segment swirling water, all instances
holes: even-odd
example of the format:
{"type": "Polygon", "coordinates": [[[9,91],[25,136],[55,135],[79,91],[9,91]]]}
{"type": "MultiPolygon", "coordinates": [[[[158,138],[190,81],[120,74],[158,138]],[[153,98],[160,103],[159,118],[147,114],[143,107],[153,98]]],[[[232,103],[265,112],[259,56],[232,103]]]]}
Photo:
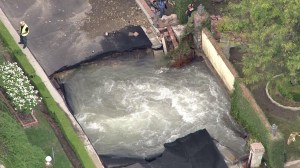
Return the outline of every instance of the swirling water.
{"type": "Polygon", "coordinates": [[[243,153],[245,141],[235,134],[235,124],[233,124],[229,114],[230,106],[229,97],[225,90],[203,62],[196,62],[189,66],[179,69],[157,68],[154,60],[145,59],[141,60],[130,59],[125,61],[104,61],[101,63],[82,67],[65,77],[64,82],[66,93],[66,98],[76,118],[90,139],[98,154],[105,155],[113,155],[131,157],[145,158],[162,152],[164,143],[173,141],[197,130],[206,128],[212,137],[217,140],[222,144],[234,149],[238,153],[243,153]]]}

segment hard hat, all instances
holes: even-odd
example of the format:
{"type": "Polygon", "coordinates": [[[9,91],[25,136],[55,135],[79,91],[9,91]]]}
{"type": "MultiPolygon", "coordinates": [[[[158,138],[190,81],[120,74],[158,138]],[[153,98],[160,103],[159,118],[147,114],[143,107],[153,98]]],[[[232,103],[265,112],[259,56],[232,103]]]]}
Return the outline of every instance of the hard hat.
{"type": "Polygon", "coordinates": [[[21,20],[20,25],[24,26],[22,25],[25,25],[25,23],[26,22],[22,21],[21,20]]]}

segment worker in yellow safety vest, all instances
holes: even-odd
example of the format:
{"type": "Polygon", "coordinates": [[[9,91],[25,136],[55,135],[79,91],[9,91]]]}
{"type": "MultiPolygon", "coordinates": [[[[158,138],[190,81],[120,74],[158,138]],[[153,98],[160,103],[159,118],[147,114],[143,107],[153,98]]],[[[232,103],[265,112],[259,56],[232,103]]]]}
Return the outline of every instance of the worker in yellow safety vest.
{"type": "Polygon", "coordinates": [[[19,44],[24,44],[23,48],[26,48],[27,46],[27,37],[29,33],[29,29],[27,25],[24,21],[21,21],[20,24],[19,34],[20,36],[20,40],[19,44]]]}

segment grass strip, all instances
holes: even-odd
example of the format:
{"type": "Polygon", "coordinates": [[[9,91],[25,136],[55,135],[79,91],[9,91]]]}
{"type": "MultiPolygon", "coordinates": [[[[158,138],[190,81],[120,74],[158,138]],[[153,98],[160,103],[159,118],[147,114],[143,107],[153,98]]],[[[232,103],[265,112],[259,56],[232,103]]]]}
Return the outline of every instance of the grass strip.
{"type": "Polygon", "coordinates": [[[37,76],[34,69],[27,59],[25,55],[2,22],[0,22],[0,37],[9,50],[10,53],[28,76],[39,92],[40,93],[47,108],[52,117],[53,117],[60,127],[66,138],[71,145],[76,154],[84,167],[91,168],[95,167],[92,160],[89,155],[83,143],[80,139],[73,127],[71,121],[66,115],[64,111],[58,106],[51,95],[39,76],[37,76]]]}

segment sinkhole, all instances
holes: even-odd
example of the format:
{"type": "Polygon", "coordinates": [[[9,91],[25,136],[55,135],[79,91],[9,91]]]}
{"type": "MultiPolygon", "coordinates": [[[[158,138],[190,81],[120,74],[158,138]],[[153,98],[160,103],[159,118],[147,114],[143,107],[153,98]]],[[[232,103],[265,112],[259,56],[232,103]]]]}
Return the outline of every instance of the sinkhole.
{"type": "Polygon", "coordinates": [[[229,96],[222,85],[205,64],[204,62],[195,62],[181,69],[173,68],[169,68],[158,66],[157,59],[154,59],[151,53],[146,50],[136,50],[136,51],[120,53],[115,56],[88,65],[82,66],[64,75],[61,80],[64,87],[66,100],[75,117],[87,135],[99,155],[106,155],[122,157],[143,158],[147,158],[158,155],[164,151],[163,144],[177,139],[195,131],[206,128],[210,135],[220,143],[232,149],[238,154],[243,155],[245,142],[236,132],[239,128],[234,122],[229,115],[230,107],[230,101],[229,96]]]}

